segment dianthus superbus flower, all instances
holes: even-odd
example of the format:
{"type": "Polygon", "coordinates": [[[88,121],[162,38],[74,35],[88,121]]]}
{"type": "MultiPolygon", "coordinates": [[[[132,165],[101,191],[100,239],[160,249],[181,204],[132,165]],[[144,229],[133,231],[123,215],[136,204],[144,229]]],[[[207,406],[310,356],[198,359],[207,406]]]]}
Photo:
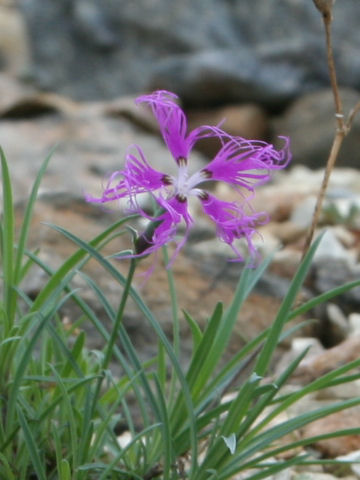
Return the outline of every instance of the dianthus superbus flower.
{"type": "Polygon", "coordinates": [[[171,241],[176,241],[179,226],[184,224],[185,230],[182,239],[178,240],[173,259],[185,243],[194,220],[190,213],[188,203],[190,197],[196,197],[206,215],[214,222],[217,236],[234,250],[235,256],[232,261],[244,260],[234,243],[238,239],[246,239],[250,254],[254,255],[255,251],[252,239],[258,225],[267,222],[267,216],[262,212],[253,212],[243,191],[253,193],[256,186],[269,180],[271,171],[284,168],[290,160],[289,141],[283,136],[284,147],[277,151],[274,146],[263,141],[246,139],[230,135],[217,126],[201,126],[188,133],[186,116],[176,102],[176,95],[166,91],[157,91],[148,95],[140,96],[135,102],[149,105],[158,122],[162,136],[177,166],[177,176],[157,170],[149,163],[140,147],[136,146],[127,154],[124,168],[112,174],[100,199],[87,195],[87,201],[102,203],[120,199],[128,199],[129,211],[138,213],[152,221],[149,227],[138,239],[134,256],[145,256],[171,241]],[[219,139],[219,150],[211,161],[201,169],[191,174],[189,170],[189,156],[197,141],[214,136],[219,139]],[[227,183],[239,191],[239,200],[232,202],[223,201],[207,191],[206,184],[210,181],[219,181],[227,183]],[[153,197],[158,207],[158,212],[152,217],[142,210],[138,202],[138,195],[148,193],[153,197]]]}

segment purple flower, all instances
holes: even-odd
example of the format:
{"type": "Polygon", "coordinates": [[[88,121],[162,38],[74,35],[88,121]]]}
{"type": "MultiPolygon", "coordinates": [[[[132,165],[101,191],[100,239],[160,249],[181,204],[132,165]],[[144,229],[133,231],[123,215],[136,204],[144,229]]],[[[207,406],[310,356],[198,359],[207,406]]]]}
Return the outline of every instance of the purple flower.
{"type": "Polygon", "coordinates": [[[140,146],[135,146],[135,150],[127,154],[124,168],[112,174],[101,198],[87,197],[88,201],[102,203],[125,198],[129,203],[129,211],[137,212],[151,221],[150,227],[139,238],[134,256],[144,256],[175,239],[180,224],[185,225],[185,233],[177,245],[173,260],[185,243],[194,220],[189,212],[188,201],[190,197],[197,197],[205,214],[215,223],[217,236],[232,248],[236,256],[232,261],[240,261],[244,259],[234,244],[236,239],[246,239],[251,256],[256,252],[252,239],[258,225],[268,222],[266,214],[253,212],[243,190],[253,193],[256,186],[269,180],[271,170],[282,169],[288,164],[291,158],[288,139],[283,137],[285,144],[282,150],[276,150],[272,145],[262,141],[230,136],[218,126],[201,126],[188,133],[187,121],[184,113],[175,101],[176,95],[166,91],[157,91],[151,94],[139,97],[135,102],[149,105],[158,122],[162,136],[178,167],[176,177],[154,169],[148,162],[140,146]],[[190,175],[188,167],[189,155],[198,140],[215,136],[219,141],[219,150],[213,159],[202,169],[190,175]],[[240,199],[236,202],[221,201],[205,189],[208,181],[223,181],[238,190],[240,199]],[[142,210],[138,202],[138,195],[143,193],[151,194],[158,207],[158,212],[152,217],[142,210]]]}

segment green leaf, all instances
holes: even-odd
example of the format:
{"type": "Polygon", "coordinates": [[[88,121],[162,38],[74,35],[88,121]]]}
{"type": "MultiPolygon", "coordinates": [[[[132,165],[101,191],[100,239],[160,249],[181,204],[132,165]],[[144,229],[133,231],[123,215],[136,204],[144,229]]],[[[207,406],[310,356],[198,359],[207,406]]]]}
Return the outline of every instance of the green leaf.
{"type": "Polygon", "coordinates": [[[11,327],[13,319],[15,306],[14,299],[17,295],[13,292],[14,278],[14,273],[13,269],[14,259],[14,211],[12,187],[8,166],[4,152],[0,146],[0,156],[2,175],[3,219],[2,217],[1,233],[0,237],[1,241],[1,252],[2,268],[4,281],[3,296],[4,308],[6,312],[8,323],[5,332],[5,336],[6,336],[11,327]]]}
{"type": "Polygon", "coordinates": [[[34,436],[24,415],[21,409],[17,407],[17,412],[20,425],[24,435],[24,438],[31,461],[35,472],[39,480],[46,480],[46,474],[44,468],[44,463],[40,457],[39,453],[34,436]]]}
{"type": "Polygon", "coordinates": [[[273,354],[278,344],[284,325],[288,319],[290,312],[292,306],[310,268],[313,257],[322,238],[321,234],[313,243],[299,267],[292,281],[288,291],[280,307],[276,318],[271,328],[266,341],[256,363],[255,370],[260,376],[265,376],[267,371],[273,354]]]}
{"type": "MultiPolygon", "coordinates": [[[[32,307],[33,311],[39,310],[41,306],[62,281],[69,272],[73,271],[76,266],[90,253],[87,248],[82,248],[87,244],[83,241],[80,245],[80,249],[72,255],[61,265],[57,271],[52,274],[49,280],[38,295],[35,300],[32,307]]],[[[130,219],[137,216],[130,216],[115,223],[109,227],[91,241],[89,243],[89,248],[94,248],[103,242],[112,232],[120,227],[130,219]]],[[[53,226],[53,228],[65,234],[63,229],[53,226]]]]}
{"type": "Polygon", "coordinates": [[[289,314],[289,319],[292,319],[307,312],[312,309],[319,305],[324,303],[331,299],[340,295],[356,287],[360,286],[360,280],[356,280],[350,282],[323,293],[320,295],[312,298],[295,309],[289,314]]]}
{"type": "Polygon", "coordinates": [[[195,353],[190,365],[186,378],[194,399],[196,398],[203,387],[207,382],[209,377],[213,372],[213,370],[208,368],[209,360],[214,354],[217,355],[217,353],[213,347],[217,331],[222,318],[223,313],[222,304],[218,303],[216,306],[202,337],[202,339],[195,353]]]}
{"type": "Polygon", "coordinates": [[[71,480],[71,471],[69,462],[65,459],[63,459],[60,461],[60,465],[59,480],[71,480]]]}
{"type": "Polygon", "coordinates": [[[14,280],[15,284],[18,285],[21,279],[21,274],[23,258],[28,239],[33,210],[37,197],[40,184],[46,170],[49,162],[54,152],[55,148],[53,148],[48,155],[41,166],[39,170],[32,188],[30,195],[26,204],[26,208],[24,214],[17,247],[16,259],[15,263],[14,280]]]}
{"type": "Polygon", "coordinates": [[[0,452],[0,472],[1,476],[0,478],[3,478],[7,480],[17,480],[10,466],[6,457],[3,453],[0,452]]]}
{"type": "MultiPolygon", "coordinates": [[[[147,319],[162,343],[175,370],[183,392],[187,409],[187,415],[190,431],[191,459],[191,472],[195,472],[197,468],[198,448],[196,426],[196,421],[190,391],[178,359],[167,337],[159,323],[155,318],[152,313],[142,300],[139,294],[131,286],[130,291],[130,295],[136,303],[141,311],[147,319]]],[[[52,225],[52,228],[71,240],[81,248],[80,252],[87,252],[103,266],[120,284],[124,285],[124,278],[113,265],[102,256],[98,251],[94,249],[92,243],[88,244],[69,232],[59,227],[52,225]]]]}
{"type": "Polygon", "coordinates": [[[196,321],[190,315],[190,314],[185,311],[183,311],[185,320],[186,320],[189,326],[191,331],[192,337],[193,346],[192,351],[196,351],[202,339],[203,334],[199,326],[196,321]]]}
{"type": "Polygon", "coordinates": [[[226,445],[229,450],[231,455],[232,455],[235,453],[237,440],[236,438],[236,434],[234,432],[227,437],[223,436],[221,437],[224,441],[226,445]]]}

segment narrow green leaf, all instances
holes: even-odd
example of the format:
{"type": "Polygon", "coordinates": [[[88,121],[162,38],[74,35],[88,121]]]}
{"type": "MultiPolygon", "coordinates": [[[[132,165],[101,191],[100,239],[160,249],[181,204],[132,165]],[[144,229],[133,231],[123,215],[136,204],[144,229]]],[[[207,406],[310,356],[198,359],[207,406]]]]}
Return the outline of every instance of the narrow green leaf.
{"type": "Polygon", "coordinates": [[[319,295],[307,301],[295,309],[290,313],[289,318],[290,319],[296,318],[297,316],[302,315],[306,313],[317,306],[326,302],[331,299],[340,295],[356,287],[360,286],[360,280],[355,280],[335,288],[319,295]]]}
{"type": "Polygon", "coordinates": [[[17,286],[21,279],[21,273],[23,258],[28,239],[30,227],[33,211],[34,206],[37,198],[39,187],[49,162],[54,152],[55,148],[53,148],[45,159],[38,172],[29,197],[27,202],[26,207],[23,218],[23,222],[21,228],[19,236],[19,240],[17,246],[17,250],[15,264],[14,277],[14,281],[17,286]]]}
{"type": "Polygon", "coordinates": [[[9,324],[6,326],[5,337],[10,329],[13,321],[14,311],[14,295],[17,296],[12,290],[14,283],[14,273],[13,269],[14,259],[14,209],[12,187],[8,166],[5,155],[1,147],[0,148],[0,156],[2,175],[2,193],[3,201],[2,224],[1,247],[1,255],[4,284],[3,291],[4,306],[9,324]]]}
{"type": "MultiPolygon", "coordinates": [[[[214,354],[213,346],[218,328],[222,318],[223,311],[221,302],[216,305],[216,306],[202,337],[201,343],[195,353],[188,371],[186,378],[190,389],[191,389],[193,397],[196,398],[199,392],[208,381],[209,375],[213,373],[213,370],[208,370],[207,366],[209,358],[214,354]]],[[[216,351],[214,355],[218,355],[216,351]]]]}
{"type": "Polygon", "coordinates": [[[23,432],[25,441],[30,458],[35,472],[39,480],[46,480],[46,474],[44,468],[44,464],[40,457],[39,453],[34,436],[24,415],[21,409],[17,407],[17,412],[20,425],[23,432]]]}
{"type": "Polygon", "coordinates": [[[60,479],[58,480],[71,480],[71,471],[69,462],[65,459],[62,459],[60,463],[60,470],[59,475],[60,473],[60,479]]]}
{"type": "Polygon", "coordinates": [[[5,455],[4,454],[0,452],[0,473],[2,476],[1,478],[3,478],[7,480],[17,480],[11,468],[5,455]]]}
{"type": "Polygon", "coordinates": [[[63,400],[62,405],[66,413],[66,417],[68,421],[67,424],[69,428],[70,438],[70,450],[71,454],[73,471],[77,471],[76,470],[78,463],[78,446],[79,448],[77,430],[79,429],[81,432],[81,426],[77,425],[77,422],[75,418],[74,413],[73,406],[67,390],[62,380],[55,367],[50,364],[49,367],[52,371],[56,380],[57,385],[61,391],[63,400]]]}
{"type": "MultiPolygon", "coordinates": [[[[234,294],[232,302],[230,306],[223,315],[222,320],[216,333],[212,348],[212,354],[207,358],[204,375],[209,376],[209,372],[213,372],[219,364],[221,358],[233,333],[234,326],[238,318],[238,315],[242,305],[271,262],[272,256],[266,259],[255,269],[249,268],[245,266],[242,272],[234,294]]],[[[251,351],[253,344],[257,345],[262,340],[259,338],[254,342],[250,341],[250,348],[244,347],[242,356],[246,355],[248,351],[251,351]]],[[[206,397],[212,394],[216,389],[215,384],[206,389],[206,394],[202,393],[202,398],[206,397]]],[[[214,381],[217,385],[220,383],[220,378],[216,377],[214,381]]]]}
{"type": "MultiPolygon", "coordinates": [[[[270,422],[273,416],[267,415],[262,421],[258,422],[251,432],[246,433],[251,426],[260,416],[265,409],[265,408],[269,406],[272,400],[281,387],[283,386],[295,370],[308,351],[308,347],[296,357],[290,364],[280,375],[270,387],[269,391],[260,399],[248,413],[247,417],[240,427],[237,431],[237,436],[239,439],[246,434],[246,436],[243,440],[239,441],[239,448],[244,448],[256,435],[260,431],[270,422]]],[[[257,390],[254,394],[260,394],[257,390]]],[[[263,387],[259,387],[258,390],[263,387]]]]}
{"type": "Polygon", "coordinates": [[[321,441],[335,438],[355,435],[359,435],[360,428],[354,428],[350,429],[336,430],[335,431],[324,434],[311,437],[303,438],[300,440],[292,442],[287,442],[281,446],[271,449],[264,451],[258,451],[259,455],[255,456],[248,462],[242,463],[242,469],[246,470],[247,468],[251,468],[264,461],[264,460],[273,458],[287,451],[291,451],[300,447],[305,447],[316,443],[321,441]]]}
{"type": "MultiPolygon", "coordinates": [[[[84,243],[82,243],[79,250],[69,257],[50,278],[46,285],[42,289],[34,301],[32,308],[33,311],[39,310],[41,306],[59,284],[66,275],[76,267],[89,253],[87,248],[83,248],[84,243]]],[[[108,237],[113,231],[117,229],[129,220],[136,217],[136,215],[125,218],[113,224],[88,243],[90,247],[96,247],[108,237]]],[[[65,230],[53,226],[51,227],[61,232],[65,230]]]]}
{"type": "MultiPolygon", "coordinates": [[[[288,460],[280,462],[276,462],[263,467],[261,470],[256,473],[252,474],[251,473],[245,478],[248,480],[260,480],[264,478],[268,478],[277,473],[300,463],[303,459],[307,458],[307,455],[301,455],[303,456],[296,457],[296,456],[288,460]]],[[[225,480],[230,478],[234,473],[230,470],[226,470],[219,475],[219,480],[225,480]]],[[[258,465],[258,468],[261,468],[261,465],[258,465]]]]}
{"type": "MultiPolygon", "coordinates": [[[[102,475],[99,478],[99,480],[104,480],[108,478],[108,474],[112,472],[116,472],[121,471],[114,467],[119,464],[120,460],[131,450],[135,444],[149,433],[159,428],[162,425],[158,423],[150,426],[140,432],[134,436],[127,446],[123,448],[121,452],[117,455],[111,463],[104,465],[102,469],[103,471],[102,475]]],[[[125,472],[126,476],[128,476],[132,479],[136,479],[143,480],[144,476],[139,476],[134,472],[125,472]]],[[[91,469],[91,465],[84,465],[80,467],[79,466],[79,470],[91,469]]]]}
{"type": "Polygon", "coordinates": [[[223,436],[221,437],[224,441],[226,446],[229,450],[231,455],[232,455],[235,453],[237,440],[236,438],[236,434],[235,433],[231,433],[228,437],[223,436]]]}
{"type": "MultiPolygon", "coordinates": [[[[28,317],[32,316],[32,315],[40,320],[31,338],[25,348],[17,366],[16,371],[14,375],[13,382],[10,389],[8,406],[7,419],[6,423],[8,432],[13,430],[13,422],[15,409],[18,392],[24,375],[29,363],[30,358],[36,344],[45,326],[67,300],[71,296],[71,292],[68,296],[66,296],[59,302],[50,301],[50,304],[44,303],[43,308],[44,312],[37,312],[29,313],[28,317]]],[[[58,288],[62,289],[61,284],[58,288]]],[[[56,295],[56,291],[53,293],[56,295]]]]}
{"type": "MultiPolygon", "coordinates": [[[[180,364],[171,344],[160,325],[151,312],[142,300],[139,294],[132,288],[130,288],[130,294],[143,314],[148,320],[158,337],[163,344],[166,350],[170,360],[176,372],[183,391],[188,414],[188,419],[190,427],[191,461],[191,471],[195,472],[197,468],[198,450],[196,426],[196,422],[193,405],[190,392],[180,364]]],[[[78,245],[82,251],[86,251],[98,261],[120,284],[124,284],[124,279],[115,267],[101,255],[98,251],[94,249],[92,243],[88,244],[69,232],[59,227],[52,225],[52,228],[58,231],[78,245]]]]}
{"type": "Polygon", "coordinates": [[[250,445],[246,449],[238,443],[238,453],[235,460],[240,464],[245,460],[252,458],[254,454],[268,448],[279,439],[292,432],[314,421],[327,416],[331,414],[360,404],[360,397],[357,398],[335,403],[331,405],[322,407],[302,414],[278,424],[259,434],[253,439],[250,445]]]}
{"type": "Polygon", "coordinates": [[[254,370],[261,376],[265,375],[269,366],[273,353],[276,348],[284,326],[289,316],[291,308],[310,268],[313,257],[322,238],[320,235],[313,243],[299,267],[292,281],[288,291],[280,307],[276,318],[271,328],[263,348],[259,356],[254,370]]]}
{"type": "Polygon", "coordinates": [[[199,326],[195,320],[185,311],[183,311],[185,320],[186,320],[190,328],[192,336],[193,346],[192,350],[194,353],[197,349],[201,341],[203,335],[201,330],[199,326]]]}
{"type": "Polygon", "coordinates": [[[157,392],[157,396],[159,404],[159,408],[161,417],[161,427],[162,435],[161,442],[156,446],[156,450],[162,453],[163,461],[163,480],[170,480],[171,468],[174,461],[173,441],[172,440],[170,424],[167,408],[166,401],[164,397],[160,383],[156,376],[154,376],[155,384],[157,392]]]}

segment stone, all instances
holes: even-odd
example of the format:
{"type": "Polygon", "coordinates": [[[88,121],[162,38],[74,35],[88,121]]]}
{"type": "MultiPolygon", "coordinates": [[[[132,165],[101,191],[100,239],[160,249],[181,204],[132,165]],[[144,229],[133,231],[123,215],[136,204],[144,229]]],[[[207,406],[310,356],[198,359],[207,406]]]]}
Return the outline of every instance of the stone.
{"type": "Polygon", "coordinates": [[[323,264],[330,256],[332,260],[337,260],[340,262],[351,265],[353,263],[354,259],[346,248],[342,244],[338,239],[330,226],[323,232],[322,239],[316,252],[315,251],[314,262],[316,264],[323,264]]]}
{"type": "Polygon", "coordinates": [[[291,222],[299,228],[303,228],[304,229],[310,227],[316,203],[316,196],[307,196],[303,201],[298,203],[298,204],[292,212],[290,219],[291,222]]]}
{"type": "MultiPolygon", "coordinates": [[[[315,291],[319,293],[323,293],[348,282],[357,280],[359,277],[359,265],[352,263],[350,253],[348,258],[332,258],[329,250],[328,253],[316,261],[316,265],[313,269],[312,285],[315,291]]],[[[346,315],[358,308],[360,299],[360,287],[356,287],[338,296],[336,300],[339,306],[340,306],[346,315]]]]}
{"type": "MultiPolygon", "coordinates": [[[[334,413],[311,423],[302,428],[302,437],[305,438],[333,432],[340,430],[352,428],[360,424],[360,407],[356,406],[351,408],[334,413]]],[[[349,453],[360,449],[360,435],[353,434],[341,437],[337,437],[329,439],[317,441],[312,446],[321,453],[324,458],[335,458],[341,455],[345,455],[349,453]]]]}
{"type": "MultiPolygon", "coordinates": [[[[298,98],[274,124],[274,132],[278,135],[288,135],[291,139],[293,158],[293,163],[307,165],[314,169],[325,165],[327,161],[335,132],[336,126],[333,93],[331,89],[321,89],[304,95],[298,98]]],[[[337,159],[337,165],[353,167],[359,165],[360,137],[360,118],[358,114],[353,123],[352,127],[342,146],[337,159]]],[[[347,114],[360,101],[360,92],[350,89],[341,89],[340,93],[346,118],[347,114]]]]}
{"type": "Polygon", "coordinates": [[[348,337],[350,329],[349,323],[347,318],[344,314],[339,306],[334,303],[330,302],[326,304],[326,310],[328,322],[327,323],[328,328],[327,333],[328,342],[335,345],[340,343],[348,337]]]}
{"type": "Polygon", "coordinates": [[[4,72],[0,72],[0,89],[3,93],[0,97],[0,117],[4,117],[10,108],[10,110],[16,105],[24,98],[34,94],[34,90],[30,87],[25,85],[19,81],[15,79],[13,75],[4,72]]]}
{"type": "MultiPolygon", "coordinates": [[[[329,85],[324,38],[324,32],[321,17],[312,2],[301,2],[297,0],[275,0],[264,6],[263,0],[252,0],[252,3],[215,0],[185,0],[180,4],[162,0],[129,2],[125,0],[110,0],[101,3],[94,0],[66,0],[56,3],[49,0],[20,0],[21,6],[29,33],[33,63],[32,74],[36,85],[40,88],[68,95],[75,99],[112,98],[159,87],[174,90],[190,105],[200,107],[235,102],[256,102],[273,111],[279,111],[300,95],[329,85]]],[[[334,8],[333,41],[340,85],[359,89],[360,67],[356,16],[357,0],[348,0],[345,5],[337,3],[334,8]]]]}
{"type": "Polygon", "coordinates": [[[295,384],[305,385],[318,378],[324,374],[333,370],[347,363],[357,359],[360,345],[360,336],[351,336],[339,344],[331,348],[319,352],[317,355],[305,357],[300,365],[293,375],[291,381],[295,384]]]}
{"type": "MultiPolygon", "coordinates": [[[[190,130],[202,125],[217,125],[221,124],[221,128],[231,135],[238,136],[249,139],[260,139],[265,140],[269,138],[269,124],[266,113],[261,107],[254,104],[248,104],[238,105],[234,104],[228,106],[204,110],[190,110],[188,113],[188,122],[190,130]]],[[[219,142],[214,139],[204,139],[195,147],[211,158],[218,150],[219,142]]]]}
{"type": "Polygon", "coordinates": [[[350,468],[353,473],[355,473],[356,477],[356,478],[360,478],[360,463],[359,465],[360,459],[360,450],[356,450],[358,451],[353,451],[345,455],[339,456],[338,459],[339,460],[347,462],[352,462],[354,463],[350,463],[350,468]]]}
{"type": "Polygon", "coordinates": [[[17,3],[12,0],[5,2],[0,2],[0,70],[5,70],[10,73],[15,77],[24,77],[29,74],[30,66],[29,40],[25,22],[23,16],[20,12],[17,3]]]}
{"type": "MultiPolygon", "coordinates": [[[[292,480],[334,480],[339,477],[337,477],[329,473],[309,471],[301,471],[303,472],[298,472],[293,475],[292,480]]],[[[354,478],[350,477],[341,477],[347,480],[354,480],[354,478]]]]}
{"type": "Polygon", "coordinates": [[[354,312],[350,314],[348,318],[349,324],[349,326],[351,334],[357,335],[360,334],[360,313],[354,312]]]}
{"type": "MultiPolygon", "coordinates": [[[[274,376],[281,375],[291,362],[293,361],[307,349],[309,350],[306,355],[300,363],[298,367],[299,368],[306,366],[308,362],[315,358],[320,354],[324,352],[324,348],[318,339],[313,337],[307,336],[297,336],[296,338],[292,338],[289,343],[289,347],[280,357],[277,362],[275,369],[274,376]]],[[[289,383],[292,387],[296,382],[291,377],[289,383]]],[[[301,334],[303,335],[303,331],[301,334]]]]}

